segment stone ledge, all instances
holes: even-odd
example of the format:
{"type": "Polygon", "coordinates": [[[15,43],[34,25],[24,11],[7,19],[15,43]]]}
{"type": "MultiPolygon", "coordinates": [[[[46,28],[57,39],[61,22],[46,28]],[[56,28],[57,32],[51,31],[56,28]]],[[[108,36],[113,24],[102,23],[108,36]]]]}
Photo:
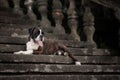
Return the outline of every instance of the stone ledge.
{"type": "Polygon", "coordinates": [[[98,75],[81,75],[79,74],[75,75],[71,73],[71,75],[67,74],[69,75],[62,75],[64,74],[60,75],[59,74],[57,75],[58,74],[48,75],[50,74],[46,75],[42,75],[38,74],[39,75],[35,74],[37,75],[32,74],[30,75],[31,74],[25,75],[3,75],[5,76],[1,75],[0,78],[0,80],[120,80],[120,75],[111,75],[113,74],[107,75],[102,75],[104,74],[98,75]]]}
{"type": "MultiPolygon", "coordinates": [[[[73,63],[73,62],[70,57],[66,56],[51,55],[24,55],[18,54],[20,55],[10,54],[0,53],[0,63],[7,63],[5,62],[10,63],[37,63],[35,64],[42,63],[50,63],[54,64],[52,63],[57,64],[69,64],[73,63]]],[[[95,65],[100,64],[120,64],[120,56],[102,56],[98,55],[100,56],[96,56],[92,55],[94,56],[75,56],[75,58],[77,58],[83,65],[86,64],[97,64],[95,65]]]]}
{"type": "MultiPolygon", "coordinates": [[[[70,49],[71,53],[73,53],[75,55],[109,55],[112,54],[108,51],[110,50],[104,49],[92,49],[90,50],[86,48],[72,48],[69,46],[68,48],[70,49]]],[[[0,52],[3,53],[9,53],[7,52],[12,53],[13,53],[13,52],[21,50],[25,50],[25,45],[16,45],[4,44],[0,44],[0,52]]],[[[66,45],[68,46],[70,44],[66,45]]]]}
{"type": "Polygon", "coordinates": [[[85,73],[83,72],[87,73],[91,72],[98,73],[120,73],[120,65],[83,65],[79,66],[75,65],[64,65],[48,64],[0,64],[0,73],[36,73],[40,72],[45,73],[57,73],[55,72],[60,73],[66,72],[69,73],[73,72],[74,74],[74,72],[79,73],[85,73]]]}

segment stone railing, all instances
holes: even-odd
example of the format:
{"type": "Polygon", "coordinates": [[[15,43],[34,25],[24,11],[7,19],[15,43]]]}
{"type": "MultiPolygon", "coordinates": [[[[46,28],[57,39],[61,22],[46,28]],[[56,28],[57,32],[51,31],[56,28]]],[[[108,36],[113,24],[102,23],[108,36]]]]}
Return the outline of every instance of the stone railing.
{"type": "MultiPolygon", "coordinates": [[[[40,22],[41,26],[44,26],[44,28],[48,28],[51,27],[51,22],[49,18],[47,17],[51,16],[50,17],[52,16],[52,20],[54,23],[55,27],[53,31],[53,33],[60,34],[64,34],[66,33],[64,28],[62,24],[63,24],[63,19],[65,18],[67,18],[66,24],[68,25],[70,30],[71,30],[70,37],[71,37],[75,40],[77,41],[81,41],[81,37],[82,36],[78,35],[77,30],[79,21],[78,18],[79,17],[77,12],[76,9],[76,0],[62,0],[62,3],[61,0],[25,0],[25,1],[23,0],[24,1],[23,3],[25,4],[23,4],[27,9],[27,16],[32,20],[37,21],[37,16],[39,13],[40,18],[40,22]],[[34,12],[34,8],[37,8],[38,14],[36,15],[34,12]],[[48,7],[50,7],[50,10],[48,10],[48,7]],[[64,15],[64,14],[68,16],[66,17],[64,15]],[[52,4],[48,4],[48,2],[50,3],[52,4]],[[67,1],[67,6],[66,4],[67,1]],[[49,13],[50,15],[48,15],[49,13]],[[34,6],[36,7],[33,7],[34,6]]],[[[89,5],[87,4],[89,3],[88,0],[82,0],[85,2],[80,2],[83,4],[81,5],[84,9],[84,11],[82,17],[84,29],[83,29],[86,36],[86,43],[91,47],[96,48],[96,44],[93,39],[94,31],[95,33],[94,22],[94,17],[91,11],[91,9],[89,5]]],[[[12,0],[10,1],[14,4],[13,11],[18,14],[23,15],[24,15],[23,12],[22,8],[20,7],[20,3],[22,0],[12,0]]],[[[9,0],[0,0],[0,4],[1,2],[5,8],[9,7],[8,3],[7,1],[9,0]]]]}

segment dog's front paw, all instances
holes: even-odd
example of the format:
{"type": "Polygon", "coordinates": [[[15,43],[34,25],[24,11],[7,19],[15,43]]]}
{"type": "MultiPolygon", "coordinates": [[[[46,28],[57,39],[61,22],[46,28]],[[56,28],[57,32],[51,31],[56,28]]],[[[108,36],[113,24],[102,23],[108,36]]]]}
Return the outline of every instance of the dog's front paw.
{"type": "Polygon", "coordinates": [[[79,65],[80,67],[81,63],[82,62],[77,61],[76,60],[75,65],[79,65]]]}
{"type": "Polygon", "coordinates": [[[22,54],[24,52],[22,51],[17,51],[19,52],[14,52],[14,54],[22,54]]]}

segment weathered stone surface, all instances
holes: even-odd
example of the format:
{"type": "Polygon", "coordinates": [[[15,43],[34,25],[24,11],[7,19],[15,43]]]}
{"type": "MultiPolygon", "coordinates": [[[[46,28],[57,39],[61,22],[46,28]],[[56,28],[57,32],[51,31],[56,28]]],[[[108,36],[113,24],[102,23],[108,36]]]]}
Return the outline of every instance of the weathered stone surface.
{"type": "Polygon", "coordinates": [[[13,0],[14,8],[13,9],[14,13],[20,15],[18,16],[23,16],[23,12],[20,5],[20,0],[13,0]]]}
{"type": "Polygon", "coordinates": [[[52,9],[53,7],[52,15],[55,22],[55,27],[53,33],[56,34],[65,34],[65,31],[62,25],[62,21],[64,18],[64,16],[62,10],[62,2],[61,4],[60,0],[53,0],[53,5],[52,9]]]}
{"type": "MultiPolygon", "coordinates": [[[[20,38],[27,39],[29,35],[28,34],[28,30],[24,29],[23,30],[19,29],[9,30],[2,30],[1,28],[0,33],[1,37],[0,35],[1,39],[3,35],[4,40],[6,37],[6,39],[11,37],[11,39],[20,38]]],[[[67,35],[58,34],[54,34],[54,35],[51,33],[45,33],[47,32],[44,33],[46,38],[48,39],[59,40],[71,40],[73,39],[68,39],[68,35],[66,34],[67,35]]]]}
{"type": "Polygon", "coordinates": [[[16,18],[12,17],[0,16],[0,23],[8,23],[12,24],[10,23],[15,24],[32,24],[37,23],[29,20],[27,20],[20,18],[16,18]]]}
{"type": "MultiPolygon", "coordinates": [[[[4,12],[0,11],[0,17],[2,15],[3,16],[14,17],[18,18],[21,17],[17,14],[13,14],[12,12],[13,11],[9,9],[6,11],[2,11],[4,12]]],[[[1,10],[1,9],[0,8],[0,10],[1,10]]]]}
{"type": "MultiPolygon", "coordinates": [[[[25,45],[26,42],[27,42],[27,37],[26,37],[27,35],[26,36],[23,35],[23,36],[19,36],[18,38],[17,35],[12,37],[8,37],[8,36],[7,37],[5,36],[2,37],[2,36],[0,37],[0,43],[2,43],[3,44],[4,43],[4,44],[13,44],[14,45],[14,44],[20,44],[21,45],[21,44],[24,44],[25,45]],[[21,37],[20,39],[19,37],[21,37]]],[[[49,37],[47,37],[49,39],[49,38],[53,40],[54,40],[67,46],[69,46],[69,47],[83,47],[85,44],[84,42],[76,42],[71,40],[57,40],[57,39],[60,39],[55,37],[55,36],[57,36],[57,35],[48,34],[47,36],[49,37]],[[56,39],[56,40],[55,40],[56,39]]],[[[65,38],[65,36],[62,37],[61,38],[65,38]]],[[[66,35],[67,36],[67,35],[66,35]]]]}
{"type": "MultiPolygon", "coordinates": [[[[28,35],[28,29],[32,27],[37,26],[34,22],[32,24],[29,20],[27,24],[27,22],[21,23],[23,24],[19,24],[9,23],[11,24],[0,23],[0,31],[9,31],[12,32],[10,31],[16,32],[16,30],[17,30],[21,31],[22,35],[23,33],[26,34],[27,33],[28,35]],[[8,26],[9,26],[9,27],[8,28],[8,26]]],[[[43,32],[47,32],[52,33],[53,27],[48,28],[50,29],[47,29],[41,28],[45,31],[43,32]]],[[[2,33],[3,32],[1,32],[1,33],[2,33]]],[[[19,33],[19,32],[18,31],[18,33],[19,33]]],[[[2,36],[2,35],[1,34],[1,36],[2,36]]]]}
{"type": "Polygon", "coordinates": [[[9,8],[9,5],[7,0],[1,0],[0,3],[0,7],[3,8],[9,8]]]}
{"type": "Polygon", "coordinates": [[[36,2],[38,7],[38,11],[41,16],[41,18],[40,25],[45,29],[49,29],[51,26],[51,24],[48,18],[48,13],[47,15],[48,11],[48,7],[47,9],[48,5],[48,2],[47,4],[48,0],[37,0],[37,2],[36,2]]]}
{"type": "Polygon", "coordinates": [[[6,29],[10,30],[15,29],[27,29],[31,27],[32,27],[36,26],[33,24],[34,25],[28,24],[11,24],[13,23],[8,24],[4,23],[0,23],[0,28],[2,29],[6,29]],[[9,27],[8,28],[8,26],[9,26],[9,27]]]}
{"type": "MultiPolygon", "coordinates": [[[[110,52],[107,50],[105,50],[103,49],[104,50],[100,49],[102,50],[96,49],[94,49],[90,51],[89,49],[83,49],[77,48],[73,48],[67,47],[70,49],[71,53],[75,54],[76,55],[110,55],[110,52]]],[[[0,52],[5,53],[7,52],[12,53],[16,51],[23,50],[25,50],[25,45],[15,45],[5,44],[7,45],[3,44],[0,44],[0,52]]],[[[68,45],[67,44],[67,46],[68,46],[68,45]]]]}
{"type": "Polygon", "coordinates": [[[87,7],[86,5],[85,10],[83,17],[83,19],[84,31],[86,38],[86,42],[90,45],[86,47],[91,48],[97,48],[97,46],[94,40],[93,39],[94,34],[95,30],[94,25],[94,16],[92,12],[90,7],[88,5],[87,7]]]}
{"type": "Polygon", "coordinates": [[[28,39],[26,37],[25,39],[23,35],[23,38],[21,38],[15,37],[17,38],[12,37],[8,37],[2,36],[4,37],[0,36],[0,43],[5,44],[24,44],[25,46],[25,42],[26,43],[28,39]]]}
{"type": "MultiPolygon", "coordinates": [[[[104,49],[95,49],[79,48],[86,45],[85,43],[81,41],[81,42],[70,41],[66,40],[68,35],[64,35],[64,36],[61,35],[45,34],[46,37],[51,38],[55,38],[61,39],[57,41],[60,42],[68,46],[73,55],[78,55],[74,56],[82,63],[82,66],[77,66],[72,64],[73,61],[68,57],[64,56],[48,55],[14,55],[13,53],[14,51],[25,50],[25,44],[27,40],[27,29],[34,26],[34,24],[38,24],[38,22],[34,22],[29,20],[25,20],[25,19],[11,13],[9,14],[10,10],[6,13],[4,12],[1,12],[0,21],[0,69],[0,80],[62,80],[111,80],[120,80],[120,56],[107,56],[111,54],[108,50],[104,49]],[[12,54],[6,54],[7,52],[12,54]],[[79,55],[83,55],[81,56],[77,56],[79,55]]],[[[120,0],[90,0],[101,5],[103,5],[106,7],[114,9],[115,8],[120,6],[119,4],[120,0]]],[[[70,21],[70,17],[72,17],[72,18],[71,21],[76,24],[72,24],[76,26],[77,21],[75,19],[77,19],[76,12],[72,11],[71,9],[73,15],[72,16],[68,16],[70,21]],[[72,21],[73,18],[74,20],[72,21]]],[[[51,31],[49,28],[48,32],[53,32],[53,28],[51,28],[51,31]]],[[[37,1],[48,1],[46,0],[34,0],[37,1]]],[[[44,7],[42,11],[43,12],[45,11],[44,7]]],[[[44,24],[47,21],[43,21],[44,24]]],[[[73,32],[75,31],[71,28],[73,32]]],[[[19,1],[21,0],[16,0],[19,1]]],[[[63,1],[65,0],[60,0],[63,1]]],[[[78,27],[74,28],[75,29],[78,27]]]]}
{"type": "Polygon", "coordinates": [[[120,76],[118,75],[78,75],[80,74],[75,75],[71,74],[72,75],[60,75],[54,74],[56,75],[8,75],[0,76],[0,80],[120,80],[120,76]]]}
{"type": "Polygon", "coordinates": [[[75,5],[75,0],[69,0],[69,7],[67,11],[68,17],[68,24],[71,30],[70,38],[72,38],[77,41],[81,41],[80,37],[77,33],[78,21],[77,20],[78,18],[75,6],[76,4],[75,5]]]}
{"type": "Polygon", "coordinates": [[[6,44],[8,45],[2,44],[0,44],[0,52],[12,52],[21,50],[25,50],[25,46],[21,45],[12,45],[6,44]]]}
{"type": "MultiPolygon", "coordinates": [[[[50,63],[61,64],[65,63],[63,64],[69,64],[74,62],[67,56],[50,55],[19,55],[11,54],[7,54],[3,53],[5,54],[1,53],[3,54],[0,53],[0,62],[2,63],[7,62],[14,63],[18,63],[16,62],[20,63],[24,62],[25,63],[50,63]]],[[[75,58],[76,58],[83,64],[120,64],[120,56],[75,56],[75,58]]]]}
{"type": "Polygon", "coordinates": [[[79,66],[73,65],[57,65],[51,64],[53,65],[47,64],[0,64],[0,73],[8,73],[6,72],[11,73],[30,73],[28,72],[35,73],[39,72],[48,73],[52,73],[50,72],[54,73],[59,72],[57,73],[67,72],[69,73],[70,72],[83,73],[87,72],[102,73],[100,72],[105,73],[120,73],[120,67],[119,65],[115,66],[117,65],[83,65],[79,66]]]}
{"type": "Polygon", "coordinates": [[[38,20],[37,19],[37,18],[33,11],[33,5],[34,1],[32,0],[25,0],[25,2],[24,3],[27,8],[28,12],[27,10],[27,15],[29,18],[30,19],[34,21],[38,20]]]}

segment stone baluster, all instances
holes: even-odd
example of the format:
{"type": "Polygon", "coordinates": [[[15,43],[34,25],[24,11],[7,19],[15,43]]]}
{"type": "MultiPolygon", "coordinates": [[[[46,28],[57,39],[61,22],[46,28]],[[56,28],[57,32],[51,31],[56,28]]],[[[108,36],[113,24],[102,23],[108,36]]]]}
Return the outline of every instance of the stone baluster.
{"type": "Polygon", "coordinates": [[[68,12],[68,24],[71,30],[71,32],[70,37],[75,40],[78,41],[80,41],[80,37],[77,33],[78,21],[77,22],[78,17],[76,12],[75,9],[75,0],[69,0],[69,8],[67,14],[68,12]]]}
{"type": "Polygon", "coordinates": [[[85,11],[83,17],[83,18],[84,32],[86,36],[87,40],[87,44],[88,46],[86,47],[92,48],[96,48],[97,47],[96,44],[93,39],[94,34],[95,30],[94,25],[94,17],[91,11],[91,8],[87,6],[85,6],[85,11]]]}
{"type": "Polygon", "coordinates": [[[48,21],[47,12],[48,12],[47,8],[48,4],[48,0],[37,0],[38,6],[38,10],[41,15],[41,20],[40,24],[42,28],[49,29],[50,29],[50,25],[51,26],[49,19],[48,21]]]}
{"type": "Polygon", "coordinates": [[[9,8],[9,5],[7,0],[0,0],[0,7],[7,8],[9,8]]]}
{"type": "Polygon", "coordinates": [[[37,20],[36,16],[33,11],[32,6],[34,1],[32,0],[25,0],[25,1],[24,5],[25,4],[27,8],[27,15],[31,20],[36,21],[37,20]]]}
{"type": "Polygon", "coordinates": [[[18,14],[22,16],[23,14],[23,12],[20,6],[20,0],[13,0],[14,6],[14,13],[18,14]]]}
{"type": "Polygon", "coordinates": [[[53,10],[52,12],[53,18],[55,21],[55,28],[53,32],[55,34],[65,34],[65,31],[62,25],[62,21],[64,17],[62,10],[62,5],[60,1],[61,0],[53,0],[53,8],[52,6],[53,10]]]}

